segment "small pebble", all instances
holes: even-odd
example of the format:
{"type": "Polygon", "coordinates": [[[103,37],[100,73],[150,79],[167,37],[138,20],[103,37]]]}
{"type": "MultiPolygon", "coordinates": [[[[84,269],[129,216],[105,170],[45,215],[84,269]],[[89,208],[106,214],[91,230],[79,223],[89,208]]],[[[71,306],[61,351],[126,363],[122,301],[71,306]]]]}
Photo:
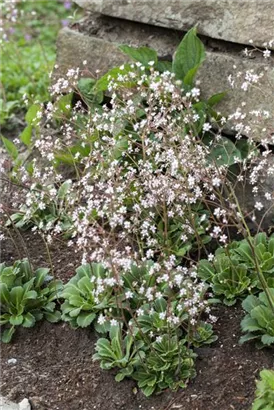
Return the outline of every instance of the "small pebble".
{"type": "Polygon", "coordinates": [[[15,358],[10,358],[12,359],[8,359],[7,363],[10,364],[16,364],[17,363],[17,359],[15,358]]]}
{"type": "Polygon", "coordinates": [[[19,404],[19,410],[31,410],[31,406],[29,400],[26,398],[24,398],[19,404]]]}

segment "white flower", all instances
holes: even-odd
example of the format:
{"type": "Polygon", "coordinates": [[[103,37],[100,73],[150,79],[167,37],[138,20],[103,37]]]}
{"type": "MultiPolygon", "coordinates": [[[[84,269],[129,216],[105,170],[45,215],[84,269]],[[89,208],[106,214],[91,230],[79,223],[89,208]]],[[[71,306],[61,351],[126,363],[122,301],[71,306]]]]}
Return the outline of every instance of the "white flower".
{"type": "Polygon", "coordinates": [[[131,291],[127,291],[125,294],[126,299],[131,299],[133,296],[133,292],[131,291]]]}
{"type": "Polygon", "coordinates": [[[219,187],[221,183],[221,179],[217,177],[214,177],[212,180],[212,185],[218,187],[219,187]]]}
{"type": "Polygon", "coordinates": [[[205,123],[203,126],[203,130],[204,132],[209,131],[212,127],[209,123],[205,123]]]}
{"type": "Polygon", "coordinates": [[[258,210],[259,211],[263,209],[264,207],[262,203],[260,202],[256,202],[254,206],[254,208],[258,210]]]}
{"type": "Polygon", "coordinates": [[[267,49],[263,51],[263,57],[265,58],[269,58],[271,55],[271,51],[267,49]]]}
{"type": "Polygon", "coordinates": [[[106,319],[101,313],[98,318],[98,322],[101,326],[102,325],[106,322],[106,319]]]}

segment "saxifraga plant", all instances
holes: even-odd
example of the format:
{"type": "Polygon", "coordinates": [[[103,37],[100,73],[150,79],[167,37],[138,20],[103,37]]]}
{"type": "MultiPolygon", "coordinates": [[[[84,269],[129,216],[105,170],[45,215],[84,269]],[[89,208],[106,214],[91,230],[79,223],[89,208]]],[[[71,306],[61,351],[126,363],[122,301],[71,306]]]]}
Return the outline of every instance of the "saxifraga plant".
{"type": "Polygon", "coordinates": [[[56,300],[59,292],[62,288],[62,283],[49,276],[49,269],[44,268],[40,268],[35,271],[33,271],[31,266],[27,260],[18,261],[12,266],[6,266],[4,262],[0,266],[0,304],[1,308],[0,323],[5,329],[2,334],[2,341],[6,343],[10,342],[17,326],[29,327],[33,327],[36,322],[44,318],[50,322],[54,323],[59,321],[61,317],[60,313],[56,308],[56,300]]]}
{"type": "MultiPolygon", "coordinates": [[[[257,347],[261,348],[265,346],[270,346],[274,345],[274,313],[272,307],[269,303],[268,295],[264,292],[260,292],[258,296],[250,295],[245,299],[242,303],[243,308],[247,313],[241,323],[241,327],[243,332],[246,334],[239,339],[241,344],[247,341],[252,340],[257,340],[257,347]]],[[[274,299],[274,288],[269,288],[268,290],[274,299]]]]}
{"type": "MultiPolygon", "coordinates": [[[[179,46],[172,64],[160,63],[154,51],[146,48],[136,49],[124,47],[125,51],[137,61],[113,69],[96,81],[79,81],[79,70],[69,70],[66,78],[59,79],[51,90],[56,101],[47,105],[32,121],[44,115],[48,121],[62,127],[62,136],[50,139],[41,132],[39,138],[26,133],[22,142],[31,150],[34,146],[48,166],[34,161],[18,166],[16,176],[18,183],[25,183],[29,189],[25,199],[30,202],[33,197],[43,206],[45,200],[42,191],[38,199],[33,187],[38,183],[47,186],[54,183],[58,186],[66,179],[62,169],[63,164],[70,165],[74,172],[70,189],[68,212],[73,224],[73,239],[69,244],[83,254],[83,263],[100,263],[110,276],[91,283],[92,275],[75,280],[73,292],[68,292],[64,315],[76,326],[96,324],[110,342],[101,346],[124,350],[126,334],[134,335],[134,342],[130,351],[134,353],[134,344],[138,339],[146,343],[141,349],[146,355],[138,365],[152,379],[139,377],[137,367],[135,376],[148,394],[168,387],[175,388],[191,377],[193,364],[189,346],[213,341],[212,330],[201,321],[201,312],[209,313],[209,306],[204,300],[207,287],[199,281],[191,252],[198,249],[198,254],[209,254],[205,244],[211,239],[224,245],[229,243],[227,228],[233,225],[250,242],[251,235],[234,191],[234,184],[227,176],[231,176],[233,163],[242,164],[244,169],[252,163],[255,142],[249,138],[246,152],[221,134],[227,120],[215,113],[212,108],[224,95],[217,95],[206,101],[200,101],[200,90],[194,82],[195,75],[204,58],[204,49],[193,28],[185,37],[179,46]],[[70,95],[61,95],[78,88],[87,104],[87,111],[80,102],[73,109],[70,95]],[[110,327],[123,323],[117,346],[117,335],[113,346],[108,335],[110,327]],[[144,277],[130,267],[149,264],[152,259],[154,264],[145,268],[144,277]],[[180,374],[180,357],[185,366],[185,373],[180,374]],[[170,351],[164,352],[167,340],[172,342],[170,351]],[[107,302],[100,306],[100,296],[105,294],[107,302]],[[157,302],[165,306],[164,310],[157,311],[157,302]],[[85,317],[77,323],[77,316],[83,313],[85,317]]],[[[246,270],[241,268],[236,279],[243,282],[237,292],[221,290],[229,302],[234,301],[237,295],[243,295],[246,288],[246,270]]],[[[259,278],[265,290],[261,267],[254,258],[259,278]]],[[[15,145],[7,144],[12,158],[17,157],[15,145]]],[[[113,358],[112,365],[126,356],[109,353],[113,358]]],[[[230,118],[238,126],[236,114],[230,118]]],[[[235,138],[241,140],[242,136],[238,130],[235,138]]],[[[56,196],[54,191],[49,197],[53,202],[56,196]]],[[[49,232],[47,239],[52,240],[49,232]]]]}
{"type": "Polygon", "coordinates": [[[274,410],[274,370],[263,369],[260,373],[260,380],[255,381],[257,387],[255,395],[256,397],[254,403],[253,401],[252,410],[274,410]]]}

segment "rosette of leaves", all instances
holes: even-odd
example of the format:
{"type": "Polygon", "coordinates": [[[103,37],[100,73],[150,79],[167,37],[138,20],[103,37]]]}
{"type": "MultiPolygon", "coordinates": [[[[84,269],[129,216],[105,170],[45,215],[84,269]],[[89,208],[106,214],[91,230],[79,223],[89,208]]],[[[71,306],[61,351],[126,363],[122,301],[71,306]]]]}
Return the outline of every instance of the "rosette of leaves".
{"type": "Polygon", "coordinates": [[[186,340],[180,340],[175,336],[171,337],[167,334],[164,334],[161,338],[152,343],[149,350],[146,354],[145,358],[132,376],[138,383],[138,386],[146,396],[150,396],[153,392],[157,392],[168,388],[175,390],[179,387],[185,387],[188,380],[194,377],[196,373],[194,367],[194,360],[196,356],[193,352],[185,346],[186,340]]]}
{"type": "Polygon", "coordinates": [[[0,303],[1,307],[0,324],[6,328],[2,335],[2,341],[6,343],[10,342],[17,326],[30,327],[34,326],[37,321],[44,318],[50,322],[58,322],[61,317],[60,312],[56,310],[56,299],[62,287],[62,281],[53,280],[49,273],[49,269],[44,268],[40,268],[35,271],[33,271],[28,260],[18,261],[12,266],[6,266],[4,262],[0,266],[0,303]]]}
{"type": "Polygon", "coordinates": [[[135,368],[139,366],[145,356],[144,347],[144,342],[141,340],[136,340],[133,335],[129,333],[125,335],[123,335],[122,325],[110,326],[109,337],[110,340],[103,338],[98,339],[95,348],[96,352],[93,356],[93,361],[100,360],[100,368],[108,370],[114,368],[118,368],[120,369],[115,378],[116,381],[122,381],[127,376],[131,376],[135,368]]]}
{"type": "MultiPolygon", "coordinates": [[[[266,280],[269,287],[274,287],[274,237],[267,238],[267,235],[264,233],[258,233],[255,237],[248,240],[239,241],[238,246],[234,246],[232,250],[233,254],[238,258],[239,263],[244,263],[248,270],[256,275],[259,268],[266,280]]],[[[257,287],[262,288],[258,278],[257,279],[257,287]]]]}
{"type": "Polygon", "coordinates": [[[223,253],[216,254],[213,262],[206,260],[201,260],[198,265],[198,276],[205,282],[209,283],[215,295],[223,297],[223,303],[229,306],[236,304],[237,298],[243,297],[249,292],[252,287],[256,286],[257,280],[256,275],[250,273],[244,263],[239,263],[239,260],[233,255],[227,255],[223,253]]]}
{"type": "Polygon", "coordinates": [[[157,237],[158,241],[163,247],[163,249],[167,248],[169,253],[171,252],[178,257],[184,257],[189,251],[197,249],[199,246],[207,244],[211,241],[211,236],[207,235],[207,231],[210,226],[209,216],[209,212],[204,209],[200,204],[191,208],[191,225],[195,233],[189,235],[187,240],[184,239],[184,229],[181,227],[190,222],[181,217],[169,218],[168,223],[167,232],[165,232],[165,227],[162,219],[157,225],[157,237]]]}
{"type": "Polygon", "coordinates": [[[247,314],[242,321],[241,324],[242,331],[246,334],[240,338],[240,345],[250,340],[257,340],[257,347],[261,348],[265,346],[274,346],[274,312],[270,305],[269,297],[274,301],[274,288],[268,288],[269,296],[264,292],[261,292],[258,297],[253,295],[249,295],[242,303],[242,307],[247,313],[247,314]]]}
{"type": "Polygon", "coordinates": [[[127,291],[131,291],[133,295],[129,302],[132,309],[136,309],[141,306],[142,306],[145,300],[145,295],[140,294],[139,290],[141,286],[145,283],[147,287],[151,287],[155,286],[156,282],[156,276],[149,273],[151,268],[155,262],[152,261],[148,261],[139,265],[133,263],[130,268],[130,269],[126,271],[122,274],[123,286],[123,293],[126,293],[127,291]]]}
{"type": "MultiPolygon", "coordinates": [[[[46,201],[45,209],[40,209],[38,205],[38,200],[33,202],[30,206],[22,205],[18,211],[10,216],[6,223],[6,226],[14,226],[19,229],[26,230],[34,226],[36,226],[43,231],[48,231],[53,229],[58,224],[60,230],[66,237],[70,237],[73,231],[73,222],[66,210],[66,199],[72,184],[72,180],[67,180],[62,183],[57,192],[56,199],[55,201],[49,200],[45,194],[43,201],[46,201]]],[[[47,194],[47,191],[53,186],[44,187],[37,185],[37,191],[42,191],[47,194]]]]}
{"type": "Polygon", "coordinates": [[[204,345],[208,345],[214,342],[218,339],[218,336],[214,335],[212,325],[208,323],[201,321],[200,321],[195,325],[194,325],[192,330],[191,328],[189,332],[186,336],[186,340],[192,345],[196,347],[199,347],[204,345]]]}
{"type": "Polygon", "coordinates": [[[165,299],[161,297],[156,299],[152,304],[146,304],[142,306],[143,314],[137,317],[138,328],[145,334],[153,333],[153,335],[160,335],[169,331],[180,336],[182,335],[182,324],[187,322],[188,317],[188,313],[184,310],[178,310],[178,302],[175,300],[168,303],[165,299]],[[167,321],[167,313],[168,311],[170,316],[172,313],[181,320],[174,326],[167,321]]]}
{"type": "Polygon", "coordinates": [[[65,300],[61,307],[62,313],[62,319],[70,323],[71,327],[75,328],[80,327],[87,327],[94,321],[98,313],[108,307],[109,305],[112,293],[112,287],[104,285],[104,291],[98,292],[98,287],[108,275],[108,271],[104,268],[102,264],[96,263],[82,265],[76,269],[76,275],[71,278],[69,282],[65,284],[64,289],[60,296],[65,300]]]}
{"type": "Polygon", "coordinates": [[[260,372],[260,380],[256,381],[256,385],[257,387],[255,395],[256,397],[254,402],[252,406],[252,410],[274,410],[274,371],[265,369],[260,372]]]}

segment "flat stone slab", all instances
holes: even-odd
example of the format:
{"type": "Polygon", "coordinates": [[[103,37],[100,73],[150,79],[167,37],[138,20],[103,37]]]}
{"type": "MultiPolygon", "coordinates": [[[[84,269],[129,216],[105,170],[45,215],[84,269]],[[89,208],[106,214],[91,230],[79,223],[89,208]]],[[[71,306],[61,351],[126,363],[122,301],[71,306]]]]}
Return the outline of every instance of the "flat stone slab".
{"type": "Polygon", "coordinates": [[[0,395],[0,410],[31,410],[31,406],[29,402],[26,398],[22,400],[19,404],[15,403],[0,395]]]}
{"type": "MultiPolygon", "coordinates": [[[[225,115],[233,113],[241,104],[244,100],[246,104],[243,110],[247,112],[253,110],[262,109],[274,113],[274,99],[272,98],[274,90],[274,67],[273,62],[266,61],[262,58],[249,59],[227,53],[219,52],[212,52],[208,51],[205,60],[198,73],[197,79],[200,80],[200,86],[203,97],[207,98],[219,92],[228,91],[227,97],[218,105],[217,109],[225,115]],[[244,73],[251,70],[254,73],[266,72],[259,87],[255,86],[246,92],[237,88],[232,92],[229,88],[228,76],[232,74],[240,71],[244,73]]],[[[68,28],[64,28],[59,33],[57,44],[57,62],[58,68],[55,72],[55,76],[64,76],[69,68],[75,68],[79,67],[86,70],[83,75],[90,77],[93,73],[95,76],[96,70],[100,70],[100,75],[102,75],[110,69],[123,63],[129,60],[117,47],[118,44],[98,38],[94,36],[89,36],[68,28]],[[87,66],[82,65],[83,60],[87,60],[87,66]]],[[[273,117],[268,120],[264,120],[264,125],[270,132],[274,133],[274,128],[273,117]]],[[[173,54],[180,40],[178,39],[172,50],[172,43],[167,43],[168,47],[167,54],[173,54]]],[[[148,39],[146,44],[153,47],[155,44],[159,46],[159,42],[151,45],[148,39]]],[[[136,38],[134,44],[139,45],[136,38]]],[[[132,42],[129,37],[128,43],[132,42]]],[[[161,51],[165,48],[161,46],[161,51]]],[[[254,115],[250,115],[251,120],[254,115]]]]}
{"type": "Polygon", "coordinates": [[[249,40],[253,40],[253,44],[261,48],[264,43],[274,39],[274,0],[160,0],[74,0],[77,4],[83,7],[106,15],[163,27],[185,31],[197,25],[199,33],[213,38],[236,43],[245,44],[249,44],[249,40]]]}

